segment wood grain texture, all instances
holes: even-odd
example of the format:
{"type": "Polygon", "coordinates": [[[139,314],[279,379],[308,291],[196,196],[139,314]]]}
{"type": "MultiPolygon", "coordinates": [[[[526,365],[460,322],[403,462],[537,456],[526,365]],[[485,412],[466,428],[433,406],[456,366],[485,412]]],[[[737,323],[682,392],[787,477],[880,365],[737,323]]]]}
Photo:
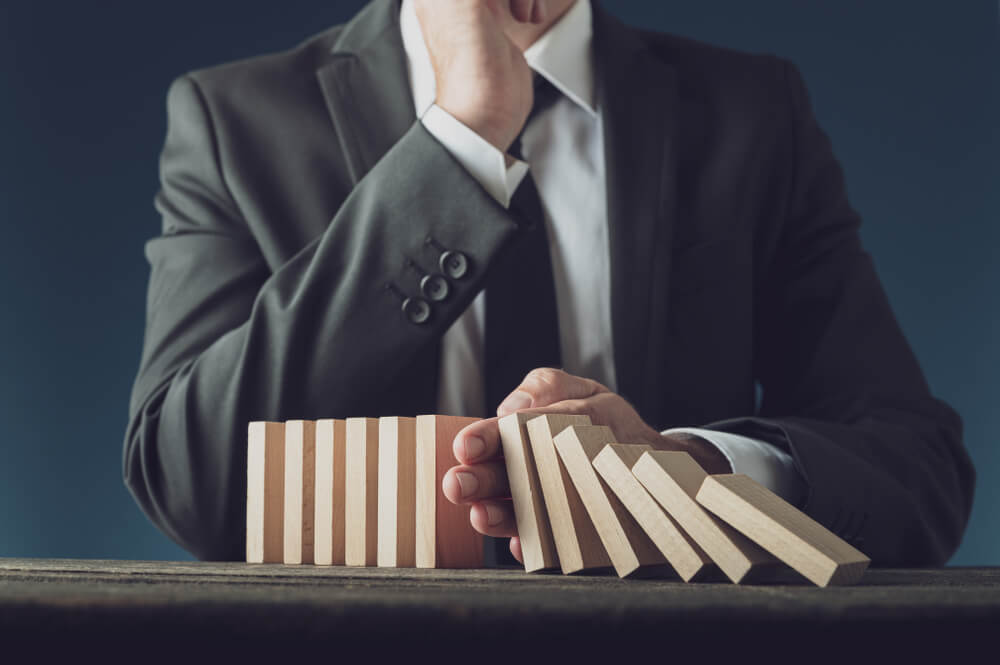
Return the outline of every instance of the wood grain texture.
{"type": "Polygon", "coordinates": [[[712,567],[712,561],[706,553],[651,496],[632,473],[632,466],[643,456],[654,452],[650,446],[638,445],[608,444],[593,460],[593,466],[607,485],[617,497],[683,580],[689,582],[712,567]]]}
{"type": "Polygon", "coordinates": [[[377,565],[381,567],[415,567],[416,461],[416,418],[396,417],[384,417],[379,419],[378,474],[378,532],[377,565]]]}
{"type": "Polygon", "coordinates": [[[547,513],[549,517],[561,570],[565,574],[611,567],[611,560],[569,475],[554,446],[554,437],[570,426],[586,426],[591,422],[588,416],[550,414],[529,419],[526,425],[530,443],[538,474],[547,513]]]}
{"type": "Polygon", "coordinates": [[[345,420],[324,419],[316,422],[315,477],[314,562],[318,565],[344,565],[345,497],[344,481],[345,476],[346,426],[345,420]]]}
{"type": "Polygon", "coordinates": [[[251,422],[248,427],[247,500],[247,523],[246,556],[248,563],[281,563],[283,559],[284,535],[284,447],[285,427],[284,423],[262,422],[251,422]]]}
{"type": "Polygon", "coordinates": [[[346,438],[345,465],[346,469],[345,486],[345,562],[347,566],[377,566],[378,521],[378,420],[373,418],[347,418],[345,427],[346,438]]]}
{"type": "Polygon", "coordinates": [[[531,450],[526,424],[531,415],[516,413],[499,419],[498,423],[505,465],[509,482],[518,534],[526,573],[559,567],[559,561],[548,515],[546,510],[538,473],[531,450]]]}
{"type": "Polygon", "coordinates": [[[313,564],[314,544],[315,446],[315,423],[311,421],[292,420],[285,423],[285,449],[284,546],[283,559],[285,564],[313,564]]]}
{"type": "Polygon", "coordinates": [[[616,441],[611,428],[596,426],[573,426],[565,429],[553,438],[554,445],[585,507],[618,575],[622,577],[633,575],[643,567],[665,566],[666,559],[617,497],[599,476],[591,463],[606,445],[616,441]]]}
{"type": "Polygon", "coordinates": [[[453,453],[453,440],[460,430],[480,419],[473,418],[433,415],[423,415],[416,418],[416,566],[420,568],[481,568],[483,564],[483,537],[470,526],[468,506],[452,504],[443,494],[442,482],[445,472],[457,463],[453,453]]]}
{"type": "Polygon", "coordinates": [[[778,561],[760,547],[700,506],[695,498],[708,474],[689,454],[683,452],[663,451],[652,451],[641,456],[632,467],[632,473],[656,501],[707,554],[731,581],[740,584],[752,573],[774,566],[778,561]]]}
{"type": "Polygon", "coordinates": [[[870,563],[870,559],[817,522],[747,476],[740,474],[726,474],[706,477],[696,496],[697,502],[818,586],[853,584],[861,578],[870,563]]]}

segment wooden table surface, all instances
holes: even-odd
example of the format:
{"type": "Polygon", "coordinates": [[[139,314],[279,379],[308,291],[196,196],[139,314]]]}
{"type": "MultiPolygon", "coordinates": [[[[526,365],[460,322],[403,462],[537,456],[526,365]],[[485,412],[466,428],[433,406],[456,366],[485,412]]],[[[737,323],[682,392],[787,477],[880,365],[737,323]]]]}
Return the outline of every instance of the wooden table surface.
{"type": "Polygon", "coordinates": [[[788,577],[781,583],[738,586],[725,583],[692,583],[658,579],[621,580],[612,576],[530,575],[511,569],[462,571],[265,565],[229,563],[0,559],[0,643],[6,649],[20,643],[38,650],[112,647],[114,653],[163,657],[216,651],[227,655],[288,656],[294,652],[413,655],[438,650],[455,656],[473,650],[475,662],[494,660],[517,663],[516,654],[557,652],[584,656],[696,654],[744,654],[758,649],[771,656],[799,654],[807,648],[813,656],[913,652],[925,655],[938,648],[952,655],[993,643],[1000,628],[1000,568],[961,568],[922,570],[871,569],[858,586],[821,589],[788,577]]]}

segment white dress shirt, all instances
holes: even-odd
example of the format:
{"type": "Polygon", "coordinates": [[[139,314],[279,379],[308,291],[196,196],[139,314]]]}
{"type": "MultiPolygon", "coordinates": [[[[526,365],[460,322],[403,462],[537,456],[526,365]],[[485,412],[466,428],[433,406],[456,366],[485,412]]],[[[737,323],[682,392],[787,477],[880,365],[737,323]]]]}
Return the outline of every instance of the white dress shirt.
{"type": "MultiPolygon", "coordinates": [[[[563,369],[571,374],[591,378],[616,391],[611,315],[611,283],[603,131],[595,90],[592,41],[592,8],[589,0],[578,0],[565,15],[523,54],[531,68],[550,82],[563,94],[555,104],[533,118],[521,137],[524,161],[515,160],[509,167],[505,155],[436,104],[436,84],[432,65],[412,0],[403,0],[400,20],[416,113],[425,127],[485,189],[499,203],[506,208],[530,166],[544,211],[554,273],[563,369]]],[[[481,292],[443,337],[438,412],[452,415],[483,416],[499,405],[485,405],[483,340],[486,294],[481,292]]],[[[771,444],[737,435],[683,427],[663,433],[684,432],[699,435],[719,448],[737,473],[745,473],[793,503],[801,497],[805,486],[789,455],[771,444]]]]}

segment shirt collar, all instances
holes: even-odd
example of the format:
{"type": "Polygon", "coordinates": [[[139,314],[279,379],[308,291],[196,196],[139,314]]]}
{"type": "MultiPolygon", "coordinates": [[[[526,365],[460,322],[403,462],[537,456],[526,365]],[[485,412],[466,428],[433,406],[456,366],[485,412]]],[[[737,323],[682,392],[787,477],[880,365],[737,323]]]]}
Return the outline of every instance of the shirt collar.
{"type": "MultiPolygon", "coordinates": [[[[597,115],[592,47],[593,37],[593,18],[590,0],[577,0],[564,16],[530,47],[525,52],[525,58],[532,69],[550,82],[568,98],[593,115],[597,115]]],[[[402,0],[400,24],[404,49],[406,53],[415,108],[419,118],[433,104],[436,97],[436,85],[431,61],[415,11],[412,0],[402,0]]]]}

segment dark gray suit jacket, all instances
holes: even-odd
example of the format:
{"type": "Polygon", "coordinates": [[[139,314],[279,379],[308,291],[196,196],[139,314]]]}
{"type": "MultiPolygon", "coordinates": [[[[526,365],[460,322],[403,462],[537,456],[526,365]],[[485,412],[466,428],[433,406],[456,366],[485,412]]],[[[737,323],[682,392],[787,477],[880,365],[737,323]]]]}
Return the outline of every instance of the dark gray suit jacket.
{"type": "MultiPolygon", "coordinates": [[[[250,420],[419,414],[435,412],[440,339],[477,293],[494,256],[515,230],[515,222],[415,119],[400,37],[397,0],[376,0],[355,18],[285,52],[187,74],[169,92],[169,128],[161,163],[162,189],[155,200],[164,228],[145,248],[151,267],[144,352],[133,392],[124,450],[124,479],[145,513],[176,542],[206,560],[244,557],[247,424],[250,420]],[[420,276],[406,261],[431,271],[446,248],[469,258],[469,272],[423,324],[412,323],[387,283],[416,298],[420,276]]],[[[971,508],[974,478],[955,412],[931,396],[858,237],[859,218],[848,203],[840,168],[811,111],[803,82],[793,65],[772,57],[747,55],[626,27],[595,6],[595,44],[607,156],[615,360],[620,391],[652,426],[701,425],[763,438],[790,451],[809,488],[804,510],[883,564],[941,564],[958,546],[971,508]]]]}

